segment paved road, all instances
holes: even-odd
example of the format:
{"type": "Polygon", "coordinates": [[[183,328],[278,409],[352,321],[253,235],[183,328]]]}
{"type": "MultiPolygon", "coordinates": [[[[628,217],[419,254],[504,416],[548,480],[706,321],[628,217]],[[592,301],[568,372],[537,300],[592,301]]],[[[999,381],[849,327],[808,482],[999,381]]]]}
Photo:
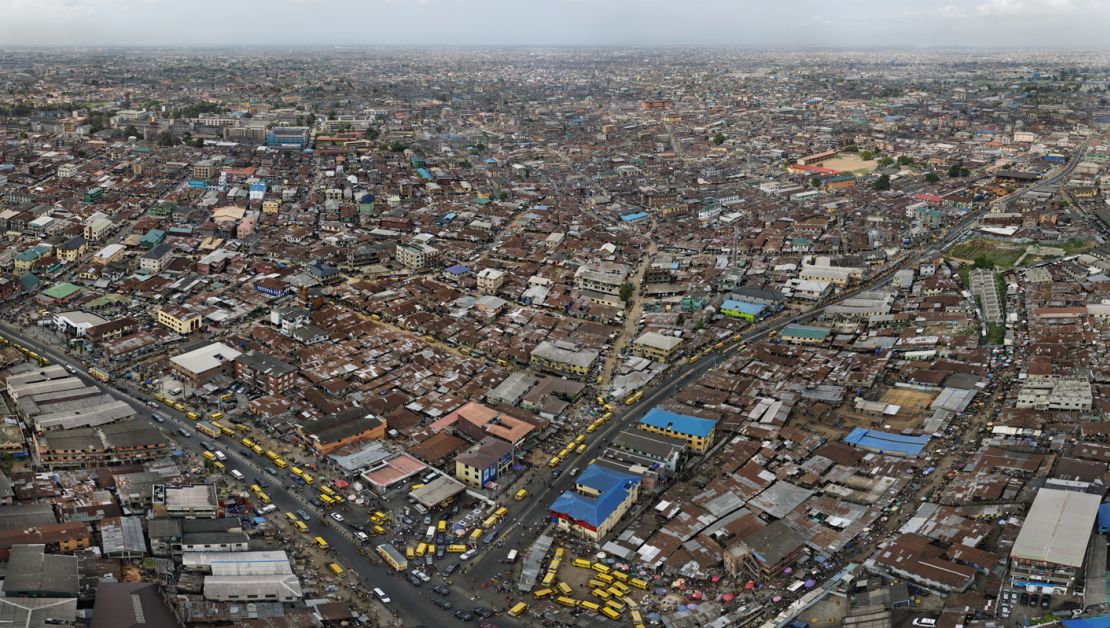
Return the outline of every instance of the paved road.
{"type": "MultiPolygon", "coordinates": [[[[309,525],[312,534],[322,536],[328,543],[336,561],[357,573],[364,587],[381,587],[391,599],[390,609],[399,612],[406,625],[443,626],[467,625],[429,603],[433,594],[427,586],[416,588],[398,576],[394,576],[391,568],[358,554],[355,543],[346,527],[325,517],[309,505],[304,495],[282,486],[282,480],[288,480],[281,473],[276,477],[267,474],[260,458],[247,459],[239,453],[238,441],[224,437],[215,442],[228,457],[227,468],[241,470],[250,482],[255,477],[263,478],[271,484],[265,491],[282,512],[292,512],[300,508],[315,515],[309,525]]],[[[95,385],[130,403],[140,416],[166,432],[172,429],[171,435],[182,448],[199,455],[204,449],[200,442],[203,436],[198,434],[186,439],[175,431],[181,426],[195,432],[193,422],[171,408],[158,404],[157,413],[171,418],[169,422],[160,425],[152,417],[152,410],[146,403],[154,399],[138,391],[107,385],[88,376],[80,363],[63,355],[53,348],[26,335],[7,324],[0,323],[0,332],[50,359],[54,364],[74,366],[79,378],[91,385],[95,385]]],[[[471,608],[478,605],[454,593],[449,599],[456,607],[471,608]]],[[[508,624],[499,617],[497,624],[508,624]]]]}
{"type": "MultiPolygon", "coordinates": [[[[970,213],[950,228],[946,234],[929,248],[912,254],[862,285],[835,296],[819,307],[797,314],[778,317],[743,334],[741,340],[694,363],[681,366],[656,385],[647,390],[641,400],[626,408],[617,406],[613,419],[586,441],[587,447],[585,453],[570,457],[557,468],[562,472],[552,479],[546,466],[540,468],[536,476],[527,487],[531,496],[520,510],[512,512],[513,522],[501,529],[498,540],[504,542],[504,549],[483,552],[471,569],[472,580],[484,580],[503,570],[500,560],[509,547],[523,551],[529,545],[548,515],[547,508],[559,494],[573,486],[574,479],[571,470],[585,466],[586,462],[598,456],[616,432],[637,421],[652,408],[689,382],[695,381],[708,371],[730,358],[740,345],[766,338],[771,331],[777,332],[789,324],[809,322],[819,317],[829,308],[861,293],[888,285],[897,271],[914,267],[927,260],[935,258],[965,235],[974,224],[995,205],[1020,196],[1033,187],[1054,183],[1069,175],[1079,161],[1073,159],[1051,176],[991,202],[986,208],[970,213]]],[[[1075,153],[1082,154],[1086,144],[1075,153]]]]}

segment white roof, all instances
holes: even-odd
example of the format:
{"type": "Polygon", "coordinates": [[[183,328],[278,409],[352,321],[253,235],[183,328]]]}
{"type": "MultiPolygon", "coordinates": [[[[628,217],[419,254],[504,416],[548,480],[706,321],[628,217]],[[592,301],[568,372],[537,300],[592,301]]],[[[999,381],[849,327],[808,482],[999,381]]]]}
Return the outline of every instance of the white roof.
{"type": "Polygon", "coordinates": [[[171,362],[192,373],[202,373],[218,367],[227,362],[233,361],[239,356],[240,352],[222,343],[214,343],[171,358],[171,362]]]}
{"type": "Polygon", "coordinates": [[[1063,565],[1078,568],[1082,565],[1101,500],[1099,495],[1070,491],[1042,488],[1037,494],[1011,551],[1012,558],[1063,565]]]}

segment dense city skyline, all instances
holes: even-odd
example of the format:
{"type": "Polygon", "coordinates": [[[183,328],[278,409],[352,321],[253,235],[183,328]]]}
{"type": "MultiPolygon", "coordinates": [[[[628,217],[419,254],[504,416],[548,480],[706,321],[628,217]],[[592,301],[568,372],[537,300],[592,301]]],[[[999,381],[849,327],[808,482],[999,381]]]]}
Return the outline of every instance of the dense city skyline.
{"type": "Polygon", "coordinates": [[[701,0],[683,3],[623,0],[556,0],[549,2],[494,0],[374,0],[356,5],[340,0],[298,0],[172,3],[161,0],[118,2],[111,0],[0,0],[0,41],[12,46],[163,45],[181,46],[268,45],[618,45],[713,45],[877,47],[1106,48],[1103,32],[1110,19],[1110,5],[1094,0],[931,0],[911,4],[860,0],[831,4],[810,0],[755,8],[754,3],[701,0]]]}

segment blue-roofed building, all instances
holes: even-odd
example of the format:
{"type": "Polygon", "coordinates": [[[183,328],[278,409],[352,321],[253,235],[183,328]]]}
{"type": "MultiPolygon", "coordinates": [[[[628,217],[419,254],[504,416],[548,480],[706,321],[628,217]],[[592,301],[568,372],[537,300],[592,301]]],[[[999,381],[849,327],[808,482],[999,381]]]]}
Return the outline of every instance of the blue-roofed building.
{"type": "Polygon", "coordinates": [[[739,318],[751,322],[761,319],[769,313],[770,309],[767,305],[747,302],[743,301],[728,299],[723,302],[719,311],[722,315],[734,318],[739,318]]]}
{"type": "Polygon", "coordinates": [[[857,427],[848,435],[844,438],[844,442],[855,446],[859,448],[885,454],[912,457],[917,457],[928,444],[930,437],[926,435],[906,435],[867,429],[857,427]]]}
{"type": "Polygon", "coordinates": [[[700,454],[708,450],[714,438],[717,420],[708,419],[669,412],[656,407],[651,409],[639,422],[639,428],[646,431],[684,440],[692,450],[700,454]]]}
{"type": "Polygon", "coordinates": [[[561,530],[578,535],[599,543],[612,531],[616,524],[638,499],[641,482],[641,477],[591,463],[579,474],[573,490],[564,491],[551,505],[549,511],[554,524],[561,530]]]}
{"type": "Polygon", "coordinates": [[[1110,503],[1102,503],[1099,508],[1097,517],[1098,531],[1101,534],[1110,533],[1110,503]]]}
{"type": "Polygon", "coordinates": [[[632,222],[640,220],[648,217],[649,215],[646,211],[634,212],[636,213],[625,214],[620,217],[623,222],[632,222]]]}

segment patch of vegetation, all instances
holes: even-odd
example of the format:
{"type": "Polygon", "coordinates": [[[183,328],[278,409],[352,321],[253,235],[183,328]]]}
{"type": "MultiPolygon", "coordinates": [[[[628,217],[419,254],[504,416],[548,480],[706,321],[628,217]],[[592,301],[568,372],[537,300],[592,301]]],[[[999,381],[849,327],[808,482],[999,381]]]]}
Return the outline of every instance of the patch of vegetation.
{"type": "Polygon", "coordinates": [[[949,256],[960,260],[974,262],[979,268],[990,268],[1009,269],[1021,257],[1025,250],[1025,245],[1009,245],[982,239],[974,238],[949,249],[949,256]]]}
{"type": "Polygon", "coordinates": [[[986,338],[986,343],[993,345],[1002,345],[1004,341],[1006,330],[1004,324],[998,323],[990,323],[988,326],[988,332],[986,338]]]}

